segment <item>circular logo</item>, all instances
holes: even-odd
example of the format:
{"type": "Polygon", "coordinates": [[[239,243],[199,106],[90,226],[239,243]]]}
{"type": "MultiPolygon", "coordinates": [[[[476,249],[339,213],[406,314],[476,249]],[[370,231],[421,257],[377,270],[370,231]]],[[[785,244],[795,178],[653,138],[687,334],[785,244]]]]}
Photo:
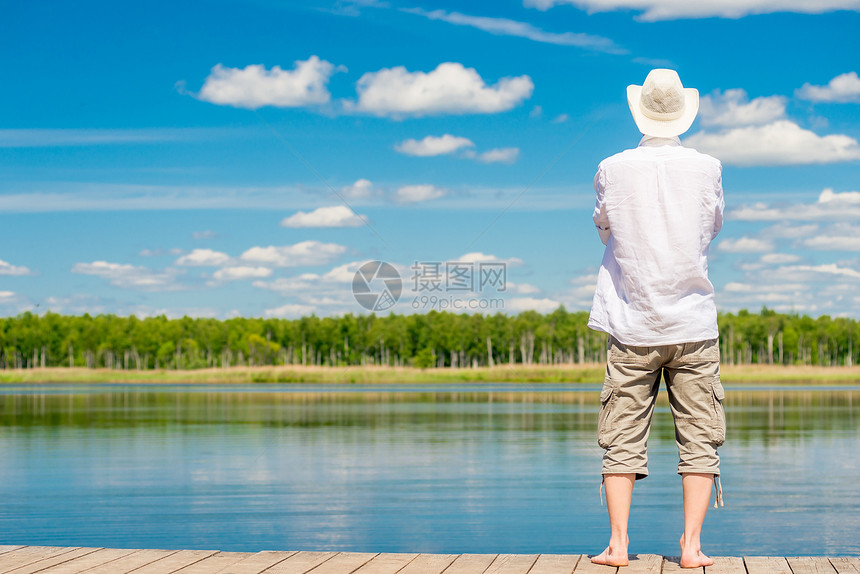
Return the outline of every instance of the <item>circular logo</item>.
{"type": "Polygon", "coordinates": [[[397,271],[391,264],[380,261],[371,261],[362,265],[356,272],[353,279],[352,290],[356,301],[365,308],[372,311],[383,311],[391,308],[400,298],[402,287],[401,277],[397,271]]]}

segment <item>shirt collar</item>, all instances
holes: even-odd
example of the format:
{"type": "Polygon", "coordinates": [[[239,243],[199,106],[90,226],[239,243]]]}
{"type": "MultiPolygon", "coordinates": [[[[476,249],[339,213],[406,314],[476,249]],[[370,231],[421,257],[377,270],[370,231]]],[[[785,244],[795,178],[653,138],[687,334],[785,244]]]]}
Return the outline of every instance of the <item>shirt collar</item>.
{"type": "Polygon", "coordinates": [[[682,145],[678,136],[668,137],[659,137],[647,135],[644,135],[637,146],[642,147],[654,147],[667,145],[672,146],[679,146],[682,145]]]}

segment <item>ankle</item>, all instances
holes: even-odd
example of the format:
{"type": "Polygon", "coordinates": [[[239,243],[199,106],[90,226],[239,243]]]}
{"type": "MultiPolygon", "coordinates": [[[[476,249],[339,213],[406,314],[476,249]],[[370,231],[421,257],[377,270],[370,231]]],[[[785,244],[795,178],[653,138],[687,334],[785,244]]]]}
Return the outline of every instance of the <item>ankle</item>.
{"type": "Polygon", "coordinates": [[[609,544],[609,548],[613,551],[626,551],[628,547],[628,538],[625,536],[618,538],[614,537],[610,538],[609,544]]]}
{"type": "Polygon", "coordinates": [[[685,551],[689,550],[692,551],[699,551],[701,547],[700,537],[697,535],[693,536],[689,535],[683,535],[681,541],[681,543],[685,551]]]}

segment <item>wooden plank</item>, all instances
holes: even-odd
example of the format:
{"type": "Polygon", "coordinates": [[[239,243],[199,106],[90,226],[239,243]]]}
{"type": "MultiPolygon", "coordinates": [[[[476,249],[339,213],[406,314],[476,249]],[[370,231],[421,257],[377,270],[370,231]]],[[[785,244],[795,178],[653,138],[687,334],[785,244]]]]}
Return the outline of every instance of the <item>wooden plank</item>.
{"type": "Polygon", "coordinates": [[[187,566],[198,562],[217,553],[217,551],[207,550],[182,550],[165,556],[138,569],[134,570],[134,574],[171,574],[176,571],[187,566]]]}
{"type": "Polygon", "coordinates": [[[786,560],[794,574],[835,574],[836,570],[827,558],[823,557],[787,557],[786,560]]]}
{"type": "Polygon", "coordinates": [[[60,547],[38,546],[26,546],[17,550],[5,553],[0,555],[0,573],[4,574],[15,569],[55,555],[59,555],[76,550],[79,547],[60,547]]]}
{"type": "Polygon", "coordinates": [[[860,557],[832,557],[828,559],[839,574],[851,574],[860,573],[860,557]]]}
{"type": "Polygon", "coordinates": [[[575,574],[612,574],[619,571],[618,567],[602,565],[591,562],[592,555],[583,555],[580,560],[575,570],[575,574]]]}
{"type": "MultiPolygon", "coordinates": [[[[335,557],[339,553],[333,552],[299,551],[292,554],[285,559],[280,561],[269,569],[265,570],[266,574],[303,574],[335,557]]],[[[251,574],[253,571],[243,571],[240,574],[251,574]]],[[[254,559],[253,557],[246,560],[254,559]]]]}
{"type": "Polygon", "coordinates": [[[227,569],[228,570],[238,562],[248,557],[253,555],[253,553],[245,552],[219,552],[198,562],[175,571],[178,574],[210,574],[227,569]]]}
{"type": "Polygon", "coordinates": [[[538,554],[499,554],[487,568],[483,574],[527,574],[532,566],[538,558],[538,554]]]}
{"type": "Polygon", "coordinates": [[[406,565],[398,574],[440,574],[459,556],[456,554],[427,554],[421,553],[413,560],[406,565]]]}
{"type": "Polygon", "coordinates": [[[126,574],[151,563],[178,552],[178,550],[156,550],[143,549],[136,550],[118,560],[113,561],[100,565],[92,567],[85,574],[126,574]]]}
{"type": "Polygon", "coordinates": [[[662,569],[663,561],[663,557],[659,555],[647,554],[633,554],[629,556],[629,566],[623,569],[623,574],[660,574],[662,569]]]}
{"type": "Polygon", "coordinates": [[[375,557],[379,553],[351,552],[338,552],[336,555],[318,565],[312,570],[313,574],[350,574],[375,557]]]}
{"type": "MultiPolygon", "coordinates": [[[[76,574],[80,572],[87,571],[92,568],[107,564],[136,552],[134,549],[105,549],[103,548],[74,558],[51,567],[45,570],[32,570],[41,574],[76,574]]],[[[23,571],[15,570],[13,574],[24,574],[23,571]]],[[[69,555],[62,555],[58,558],[63,558],[69,555]]]]}
{"type": "Polygon", "coordinates": [[[718,556],[713,558],[715,563],[711,566],[705,566],[705,574],[747,574],[743,559],[738,557],[732,557],[718,556]]]}
{"type": "Polygon", "coordinates": [[[453,562],[442,574],[482,574],[496,558],[497,554],[460,554],[453,562]]]}
{"type": "Polygon", "coordinates": [[[785,558],[779,557],[769,557],[757,556],[755,557],[744,557],[744,561],[748,574],[793,574],[785,558]]]}
{"type": "Polygon", "coordinates": [[[354,574],[395,574],[419,555],[416,553],[380,553],[374,557],[369,561],[354,571],[354,574]]]}
{"type": "Polygon", "coordinates": [[[662,573],[683,573],[704,574],[704,567],[694,568],[681,568],[680,563],[680,557],[674,556],[670,557],[664,557],[662,573]]]}
{"type": "Polygon", "coordinates": [[[0,554],[1,554],[24,548],[24,545],[0,545],[0,554]]]}
{"type": "Polygon", "coordinates": [[[550,554],[540,554],[537,560],[529,572],[529,574],[572,574],[582,555],[550,554]]]}
{"type": "Polygon", "coordinates": [[[32,574],[38,572],[53,572],[57,569],[65,568],[64,571],[75,573],[82,569],[75,567],[69,569],[67,565],[69,561],[76,562],[78,558],[79,560],[105,549],[89,547],[82,547],[72,551],[60,554],[56,554],[38,561],[10,570],[10,574],[32,574]]]}
{"type": "Polygon", "coordinates": [[[261,551],[245,557],[232,565],[226,566],[219,570],[211,570],[215,574],[258,574],[262,572],[273,572],[267,569],[282,562],[291,556],[297,553],[296,551],[261,551]]]}

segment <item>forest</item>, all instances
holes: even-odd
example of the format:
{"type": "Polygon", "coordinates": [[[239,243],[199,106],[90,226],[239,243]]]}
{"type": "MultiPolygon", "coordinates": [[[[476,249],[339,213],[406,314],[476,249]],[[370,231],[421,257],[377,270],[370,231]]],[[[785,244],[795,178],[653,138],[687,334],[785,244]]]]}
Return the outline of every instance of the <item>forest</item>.
{"type": "MultiPolygon", "coordinates": [[[[545,315],[531,310],[514,315],[499,313],[491,315],[431,311],[425,314],[346,315],[333,317],[306,316],[296,319],[254,318],[181,318],[98,315],[23,314],[0,319],[0,369],[26,369],[50,367],[76,367],[149,370],[154,369],[191,369],[238,366],[291,365],[382,365],[430,368],[492,366],[502,364],[546,365],[605,362],[606,334],[588,329],[586,311],[569,312],[562,306],[545,315]]],[[[743,312],[719,314],[721,359],[724,364],[766,364],[831,366],[856,364],[858,352],[855,343],[860,325],[855,319],[781,314],[765,308],[758,313],[743,312]]]]}

